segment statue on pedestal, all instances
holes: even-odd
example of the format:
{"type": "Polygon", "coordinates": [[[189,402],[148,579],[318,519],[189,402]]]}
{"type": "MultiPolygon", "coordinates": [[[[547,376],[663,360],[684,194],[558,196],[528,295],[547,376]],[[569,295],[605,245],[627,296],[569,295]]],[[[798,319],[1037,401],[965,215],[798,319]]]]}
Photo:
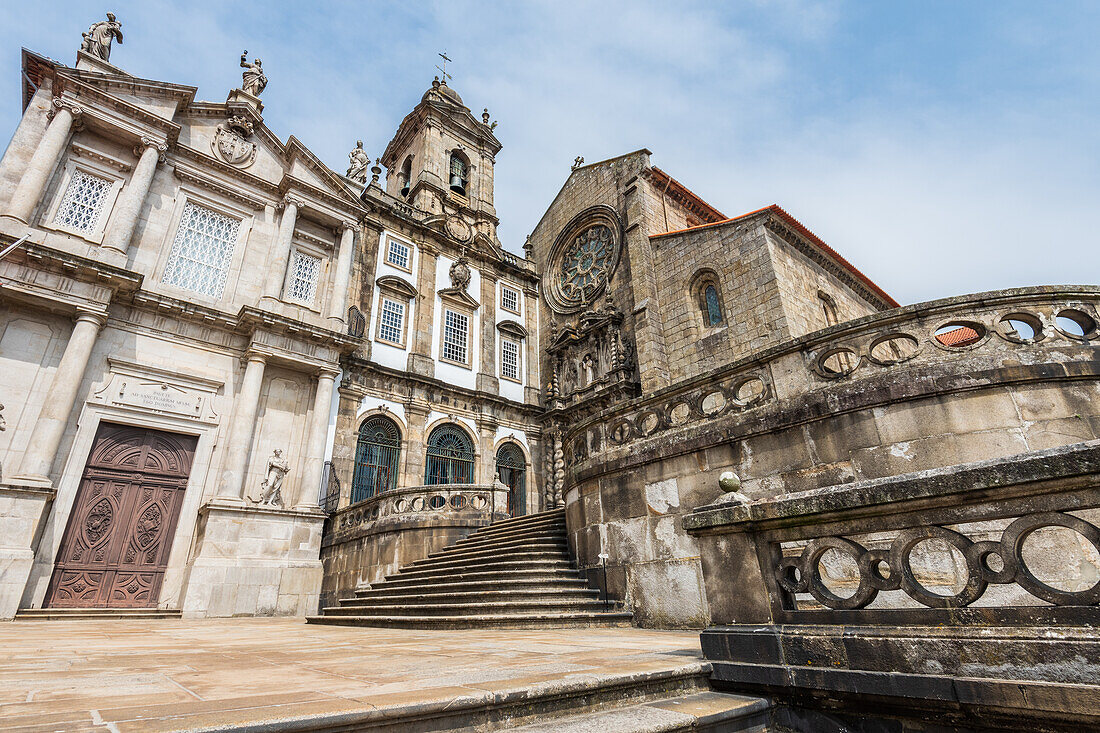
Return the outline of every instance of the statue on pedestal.
{"type": "Polygon", "coordinates": [[[246,69],[243,73],[242,90],[243,91],[257,98],[266,87],[268,80],[262,69],[262,61],[258,58],[253,60],[251,63],[247,61],[247,50],[242,52],[240,63],[240,67],[246,69]]]}
{"type": "Polygon", "coordinates": [[[261,495],[257,503],[264,506],[283,506],[281,491],[281,487],[290,468],[284,457],[281,449],[275,448],[267,467],[267,475],[261,485],[261,495]]]}
{"type": "Polygon", "coordinates": [[[119,44],[123,44],[123,35],[121,31],[121,23],[117,21],[114,13],[106,13],[107,20],[94,23],[87,32],[82,34],[83,40],[81,46],[82,51],[97,57],[105,61],[109,61],[112,40],[117,38],[119,44]]]}
{"type": "Polygon", "coordinates": [[[360,183],[365,183],[367,178],[367,174],[371,161],[369,157],[365,152],[363,148],[363,143],[359,139],[355,148],[349,154],[349,160],[350,164],[347,171],[346,176],[360,183]]]}

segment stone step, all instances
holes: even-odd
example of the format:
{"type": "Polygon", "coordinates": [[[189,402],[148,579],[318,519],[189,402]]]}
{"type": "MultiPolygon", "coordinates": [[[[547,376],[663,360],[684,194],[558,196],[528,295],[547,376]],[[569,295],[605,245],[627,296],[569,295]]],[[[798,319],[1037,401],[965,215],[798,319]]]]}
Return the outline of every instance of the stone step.
{"type": "Polygon", "coordinates": [[[537,538],[530,540],[515,540],[498,543],[475,543],[464,545],[456,544],[430,554],[430,558],[450,556],[467,553],[480,552],[507,552],[513,550],[531,549],[568,551],[569,547],[563,535],[560,539],[537,538]]]}
{"type": "Polygon", "coordinates": [[[494,552],[466,553],[455,555],[439,557],[430,557],[415,561],[402,567],[402,569],[425,569],[431,567],[444,567],[476,565],[488,562],[495,562],[514,561],[518,562],[543,561],[562,561],[568,563],[572,562],[568,552],[558,549],[552,550],[516,550],[509,552],[494,552]]]}
{"type": "Polygon", "coordinates": [[[475,539],[496,538],[531,534],[560,532],[565,530],[564,514],[560,519],[556,518],[542,519],[538,521],[517,525],[493,524],[478,530],[468,536],[464,539],[475,539]]]}
{"type": "Polygon", "coordinates": [[[544,585],[528,590],[501,589],[488,591],[484,590],[451,592],[428,592],[371,594],[371,592],[339,600],[340,606],[379,605],[387,605],[464,602],[481,600],[488,601],[532,601],[545,598],[554,598],[599,599],[599,591],[584,586],[556,588],[544,585]]]}
{"type": "Polygon", "coordinates": [[[710,691],[703,691],[622,707],[591,711],[582,714],[559,717],[508,729],[516,733],[590,733],[594,731],[605,731],[617,733],[679,733],[684,732],[763,733],[769,729],[769,714],[772,704],[767,699],[710,691]]]}
{"type": "Polygon", "coordinates": [[[537,580],[541,582],[552,582],[559,579],[568,580],[582,579],[578,570],[571,568],[546,570],[538,569],[511,570],[506,576],[491,570],[471,571],[440,576],[425,574],[409,576],[394,575],[376,585],[375,588],[431,584],[439,584],[465,582],[484,582],[510,580],[537,580]]]}
{"type": "Polygon", "coordinates": [[[128,609],[102,608],[36,608],[32,609],[21,609],[17,612],[14,620],[19,621],[42,620],[74,620],[93,619],[97,620],[112,619],[158,619],[181,618],[181,611],[177,609],[162,609],[150,608],[128,609]]]}
{"type": "Polygon", "coordinates": [[[397,595],[419,594],[423,595],[455,593],[492,593],[506,591],[530,593],[579,590],[591,590],[584,579],[577,576],[545,579],[533,578],[500,578],[495,576],[491,579],[480,581],[433,583],[424,582],[416,583],[398,584],[394,582],[381,582],[373,587],[356,590],[355,597],[379,597],[397,595]]]}
{"type": "Polygon", "coordinates": [[[307,623],[335,625],[421,629],[507,628],[550,628],[631,626],[632,617],[631,612],[614,612],[596,613],[547,613],[439,616],[310,616],[306,618],[307,623]]]}
{"type": "Polygon", "coordinates": [[[512,571],[531,570],[570,570],[577,572],[568,560],[512,560],[490,561],[474,563],[459,563],[439,565],[428,567],[402,570],[391,576],[386,576],[386,580],[396,579],[449,577],[453,575],[460,575],[478,572],[492,572],[498,575],[512,571]]]}
{"type": "Polygon", "coordinates": [[[383,604],[378,605],[358,603],[323,608],[322,613],[326,616],[442,616],[553,613],[603,612],[620,610],[613,605],[590,599],[560,599],[551,597],[524,601],[506,601],[486,602],[468,598],[467,602],[455,603],[383,604]]]}

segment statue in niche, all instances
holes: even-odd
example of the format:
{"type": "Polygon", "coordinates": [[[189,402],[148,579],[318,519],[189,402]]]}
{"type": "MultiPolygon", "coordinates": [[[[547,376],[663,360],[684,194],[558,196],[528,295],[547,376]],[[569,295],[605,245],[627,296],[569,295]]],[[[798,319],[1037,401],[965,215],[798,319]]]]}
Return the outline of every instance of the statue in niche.
{"type": "Polygon", "coordinates": [[[582,362],[582,367],[586,386],[590,385],[594,382],[596,377],[595,368],[596,362],[590,353],[584,355],[582,362]]]}
{"type": "Polygon", "coordinates": [[[246,70],[242,74],[243,79],[242,84],[242,91],[256,97],[260,95],[266,87],[268,82],[267,78],[262,69],[262,61],[258,58],[253,60],[251,63],[247,61],[247,49],[241,54],[240,67],[246,70]]]}
{"type": "Polygon", "coordinates": [[[105,61],[109,61],[111,50],[112,42],[115,38],[121,46],[123,42],[123,35],[121,31],[122,23],[117,21],[114,13],[106,13],[107,20],[94,23],[82,36],[81,51],[97,57],[105,61]]]}
{"type": "Polygon", "coordinates": [[[450,268],[449,273],[453,288],[462,291],[466,291],[469,285],[471,277],[471,272],[469,268],[465,257],[460,257],[450,268]]]}
{"type": "Polygon", "coordinates": [[[367,175],[371,162],[370,158],[363,149],[363,142],[359,139],[355,148],[349,154],[349,160],[350,164],[347,170],[347,177],[361,183],[366,183],[367,175]]]}
{"type": "Polygon", "coordinates": [[[257,503],[263,506],[283,506],[281,490],[286,475],[289,471],[289,466],[284,457],[281,449],[275,448],[268,464],[266,477],[261,484],[261,495],[257,503]]]}

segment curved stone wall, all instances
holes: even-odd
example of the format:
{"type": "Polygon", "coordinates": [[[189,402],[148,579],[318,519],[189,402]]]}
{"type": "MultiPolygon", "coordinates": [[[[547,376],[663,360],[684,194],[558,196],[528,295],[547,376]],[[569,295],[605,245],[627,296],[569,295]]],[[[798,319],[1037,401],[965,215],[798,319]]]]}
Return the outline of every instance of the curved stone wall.
{"type": "Polygon", "coordinates": [[[743,480],[743,492],[753,499],[1025,453],[1100,438],[1100,287],[1039,287],[962,296],[895,309],[819,331],[648,396],[622,404],[574,427],[565,437],[568,487],[566,498],[570,536],[582,567],[606,566],[608,592],[629,602],[641,623],[654,626],[703,625],[710,616],[701,588],[697,547],[680,527],[680,515],[718,498],[718,474],[731,469],[743,480]]]}

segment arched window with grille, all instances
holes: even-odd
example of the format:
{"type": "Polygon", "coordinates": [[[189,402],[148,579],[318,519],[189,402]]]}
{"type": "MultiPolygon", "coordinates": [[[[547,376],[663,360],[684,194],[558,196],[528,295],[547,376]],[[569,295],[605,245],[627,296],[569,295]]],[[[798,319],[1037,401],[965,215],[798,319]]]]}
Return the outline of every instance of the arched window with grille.
{"type": "Polygon", "coordinates": [[[425,485],[450,484],[469,484],[474,482],[474,466],[475,456],[473,442],[464,430],[453,424],[444,424],[434,429],[428,437],[425,485]]]}
{"type": "Polygon", "coordinates": [[[358,435],[351,493],[351,503],[357,503],[396,486],[400,454],[400,431],[395,422],[387,417],[378,415],[369,418],[361,425],[358,435]]]}
{"type": "Polygon", "coordinates": [[[508,504],[510,516],[519,516],[525,514],[525,484],[526,462],[524,453],[518,445],[509,442],[501,445],[498,449],[496,455],[496,473],[501,482],[509,488],[508,504]]]}
{"type": "Polygon", "coordinates": [[[711,329],[716,329],[724,324],[725,318],[722,294],[717,273],[706,267],[695,274],[689,284],[689,294],[696,304],[700,315],[700,320],[696,322],[701,325],[703,333],[709,333],[711,329]]]}
{"type": "Polygon", "coordinates": [[[704,296],[707,320],[709,326],[716,326],[722,323],[723,316],[717,289],[714,284],[708,284],[704,291],[704,296]]]}

